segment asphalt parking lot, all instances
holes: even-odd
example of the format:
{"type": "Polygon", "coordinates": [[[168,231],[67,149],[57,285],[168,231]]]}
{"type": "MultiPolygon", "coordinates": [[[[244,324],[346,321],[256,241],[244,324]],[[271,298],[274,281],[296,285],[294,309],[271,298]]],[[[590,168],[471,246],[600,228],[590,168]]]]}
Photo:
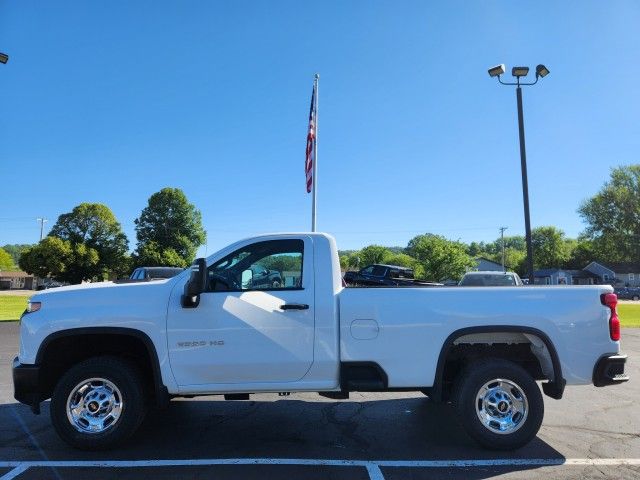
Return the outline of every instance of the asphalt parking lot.
{"type": "Polygon", "coordinates": [[[253,395],[250,401],[225,402],[216,396],[174,401],[166,411],[150,413],[135,437],[119,449],[107,452],[89,453],[73,450],[57,438],[48,418],[48,403],[44,403],[42,415],[36,416],[14,400],[10,366],[18,347],[18,327],[16,322],[2,322],[0,326],[0,480],[19,479],[115,478],[124,479],[214,478],[219,479],[283,478],[301,480],[328,479],[518,479],[551,478],[574,479],[607,478],[640,478],[640,329],[624,329],[622,338],[623,350],[630,358],[626,365],[632,381],[620,386],[607,388],[577,387],[567,389],[561,402],[545,398],[545,420],[537,438],[527,446],[515,452],[493,452],[480,449],[464,433],[448,405],[432,405],[427,398],[418,393],[354,394],[348,401],[333,401],[309,393],[280,397],[274,394],[253,395]]]}

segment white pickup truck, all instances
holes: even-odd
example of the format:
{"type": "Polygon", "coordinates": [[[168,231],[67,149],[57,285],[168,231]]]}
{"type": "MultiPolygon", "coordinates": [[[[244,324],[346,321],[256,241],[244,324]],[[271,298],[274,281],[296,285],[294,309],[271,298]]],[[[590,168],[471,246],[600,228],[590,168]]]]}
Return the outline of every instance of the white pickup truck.
{"type": "Polygon", "coordinates": [[[620,325],[616,310],[617,299],[610,286],[544,287],[437,287],[343,288],[335,239],[324,233],[272,234],[243,240],[193,264],[192,269],[170,279],[140,283],[104,283],[70,286],[35,294],[21,320],[20,352],[13,365],[15,397],[38,413],[41,402],[51,397],[50,415],[57,433],[68,443],[80,449],[105,449],[122,441],[136,431],[148,407],[165,404],[172,396],[223,395],[228,399],[247,399],[251,393],[314,391],[333,399],[348,398],[350,391],[422,391],[434,401],[451,401],[469,435],[488,449],[516,449],[533,439],[542,423],[544,406],[537,380],[546,394],[559,400],[566,385],[611,385],[629,380],[624,371],[626,356],[620,354],[620,325]]]}

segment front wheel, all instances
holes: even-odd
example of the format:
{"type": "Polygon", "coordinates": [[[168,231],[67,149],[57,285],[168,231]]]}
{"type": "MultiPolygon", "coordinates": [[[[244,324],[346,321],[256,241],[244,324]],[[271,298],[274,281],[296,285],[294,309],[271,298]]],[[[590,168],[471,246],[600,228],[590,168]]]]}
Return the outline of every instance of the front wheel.
{"type": "Polygon", "coordinates": [[[496,450],[514,450],[527,444],[535,437],[541,425],[544,414],[544,405],[542,396],[538,387],[531,375],[520,366],[510,361],[493,359],[473,363],[458,377],[454,390],[454,404],[459,417],[467,433],[483,447],[496,450]]]}
{"type": "Polygon", "coordinates": [[[106,356],[90,358],[74,366],[64,374],[54,389],[51,401],[50,413],[53,426],[60,437],[73,447],[84,450],[101,450],[115,446],[133,434],[140,424],[144,416],[144,393],[139,373],[133,364],[119,358],[106,356]]]}

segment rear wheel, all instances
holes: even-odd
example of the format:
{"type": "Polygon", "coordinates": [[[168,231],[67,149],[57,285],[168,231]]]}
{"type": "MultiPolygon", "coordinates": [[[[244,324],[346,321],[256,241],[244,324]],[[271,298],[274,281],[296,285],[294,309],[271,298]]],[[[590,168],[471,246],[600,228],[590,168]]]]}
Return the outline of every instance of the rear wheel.
{"type": "Polygon", "coordinates": [[[83,450],[98,450],[110,448],[121,442],[133,434],[144,418],[144,392],[139,372],[133,364],[119,358],[106,356],[88,359],[74,366],[62,376],[52,394],[50,413],[53,426],[60,437],[70,445],[83,450]]]}
{"type": "Polygon", "coordinates": [[[530,374],[517,364],[504,360],[490,359],[474,363],[461,374],[456,381],[453,400],[456,410],[467,433],[483,447],[498,450],[512,450],[524,446],[535,437],[541,425],[544,413],[544,405],[541,393],[535,381],[530,374]]]}

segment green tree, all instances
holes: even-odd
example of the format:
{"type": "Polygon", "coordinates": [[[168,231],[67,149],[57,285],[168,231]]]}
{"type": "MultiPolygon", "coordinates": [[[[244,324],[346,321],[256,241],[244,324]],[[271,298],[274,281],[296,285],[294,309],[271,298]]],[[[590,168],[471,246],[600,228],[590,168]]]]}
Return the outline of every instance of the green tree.
{"type": "Polygon", "coordinates": [[[341,270],[347,270],[349,267],[349,254],[341,254],[343,255],[339,255],[340,266],[341,270]]]}
{"type": "Polygon", "coordinates": [[[111,276],[126,274],[130,265],[127,259],[128,241],[112,211],[105,205],[97,203],[82,203],[74,208],[70,213],[60,215],[56,223],[50,231],[49,236],[56,237],[69,242],[72,248],[73,255],[65,271],[75,279],[97,279],[102,280],[111,276]],[[95,259],[94,250],[97,255],[97,261],[95,259]]]}
{"type": "Polygon", "coordinates": [[[62,280],[62,277],[72,259],[72,248],[70,242],[56,237],[45,237],[42,241],[23,252],[19,261],[19,265],[22,270],[39,277],[52,277],[62,280]]]}
{"type": "Polygon", "coordinates": [[[357,269],[362,268],[365,266],[361,259],[359,250],[349,255],[348,262],[348,266],[353,269],[357,269]]]}
{"type": "Polygon", "coordinates": [[[556,227],[550,226],[544,226],[532,229],[532,241],[534,265],[534,269],[555,268],[561,268],[567,263],[570,257],[570,250],[566,241],[564,232],[556,227]]]}
{"type": "Polygon", "coordinates": [[[73,244],[68,240],[50,236],[45,238],[38,244],[24,251],[20,258],[19,265],[25,272],[41,277],[52,277],[58,280],[71,283],[79,283],[86,278],[87,271],[93,271],[99,262],[99,255],[96,250],[81,243],[73,244]]]}
{"type": "Polygon", "coordinates": [[[14,270],[15,268],[15,264],[12,256],[6,251],[2,248],[0,248],[0,271],[5,270],[14,270]]]}
{"type": "Polygon", "coordinates": [[[451,241],[441,236],[427,233],[423,235],[419,235],[410,240],[406,250],[409,255],[416,259],[416,263],[421,268],[416,268],[416,275],[423,279],[439,281],[450,279],[458,279],[464,274],[466,270],[474,265],[474,260],[467,254],[465,245],[459,242],[451,241]]]}
{"type": "Polygon", "coordinates": [[[150,196],[148,206],[144,208],[139,218],[135,220],[138,244],[135,259],[136,265],[157,266],[168,266],[185,267],[193,262],[198,247],[206,242],[206,233],[202,227],[201,213],[188,200],[183,191],[177,188],[164,188],[150,196]]]}
{"type": "Polygon", "coordinates": [[[487,245],[483,242],[476,242],[474,241],[469,244],[467,248],[467,253],[472,257],[476,257],[485,256],[487,253],[487,245]]]}
{"type": "Polygon", "coordinates": [[[389,256],[385,257],[384,262],[391,265],[396,265],[409,268],[414,268],[416,265],[416,260],[408,254],[402,253],[391,253],[389,256]]]}
{"type": "MultiPolygon", "coordinates": [[[[522,250],[512,247],[505,247],[505,269],[508,271],[513,271],[523,276],[525,272],[526,251],[522,250]]],[[[502,257],[501,253],[493,259],[498,263],[502,263],[502,257]]]]}
{"type": "Polygon", "coordinates": [[[566,268],[575,269],[582,269],[590,263],[595,260],[594,248],[592,243],[590,240],[581,237],[576,240],[571,239],[567,241],[567,245],[570,252],[569,259],[565,265],[566,268]]]}
{"type": "Polygon", "coordinates": [[[388,248],[377,245],[369,245],[358,252],[358,256],[361,268],[367,265],[379,263],[384,263],[386,258],[392,254],[388,248]]]}
{"type": "Polygon", "coordinates": [[[7,244],[2,247],[6,252],[12,256],[14,265],[18,265],[21,253],[33,245],[27,244],[7,244]]]}
{"type": "MultiPolygon", "coordinates": [[[[525,269],[524,264],[526,256],[526,244],[524,236],[504,236],[505,256],[505,268],[509,271],[514,271],[522,275],[525,269]]],[[[472,242],[466,250],[474,258],[482,257],[500,264],[502,263],[502,238],[498,238],[494,241],[489,243],[479,242],[472,242]]]]}
{"type": "Polygon", "coordinates": [[[582,203],[578,210],[587,226],[584,236],[593,241],[593,250],[599,259],[608,262],[630,262],[637,261],[640,257],[640,164],[622,166],[612,169],[610,178],[596,195],[582,203]]]}

